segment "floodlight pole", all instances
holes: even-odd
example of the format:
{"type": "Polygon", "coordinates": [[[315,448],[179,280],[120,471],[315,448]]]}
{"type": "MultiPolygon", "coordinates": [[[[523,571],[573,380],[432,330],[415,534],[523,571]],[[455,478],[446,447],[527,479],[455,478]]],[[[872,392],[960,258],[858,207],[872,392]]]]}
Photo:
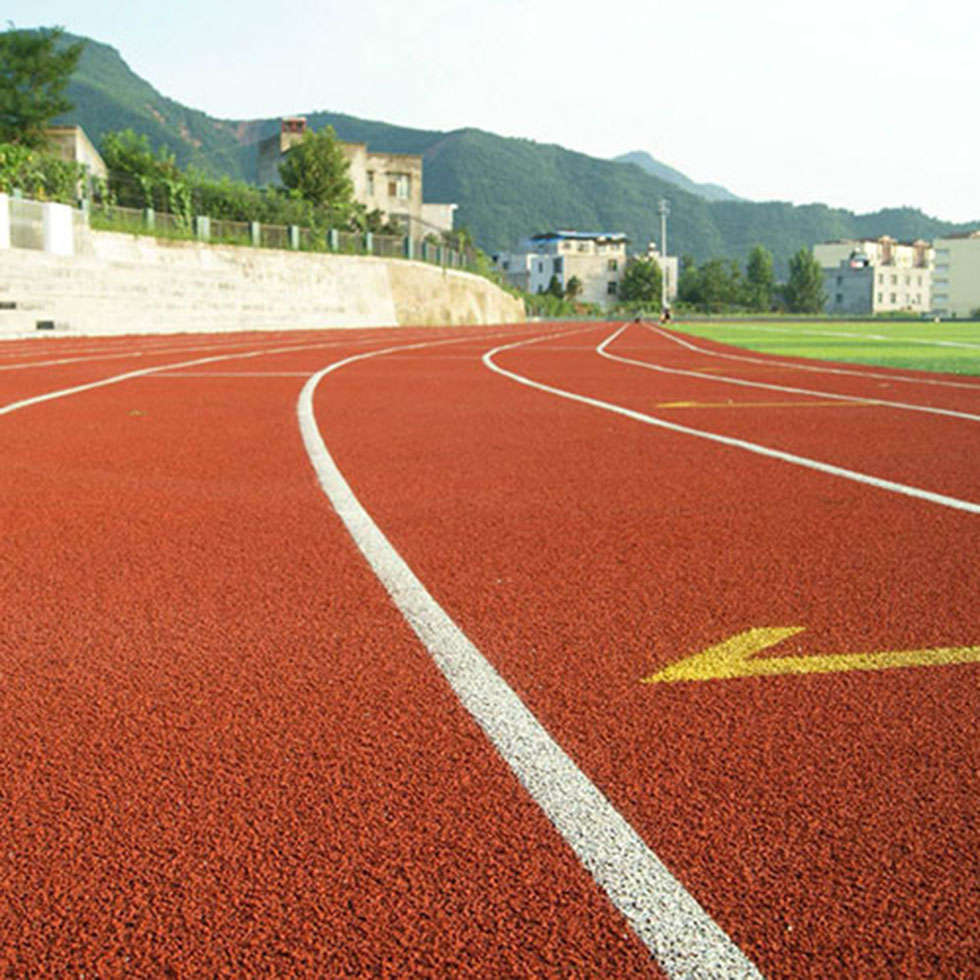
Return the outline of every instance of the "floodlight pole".
{"type": "Polygon", "coordinates": [[[661,217],[661,277],[662,281],[661,296],[661,306],[662,310],[666,310],[667,306],[667,284],[666,280],[667,256],[667,240],[666,236],[667,218],[670,213],[670,205],[669,200],[665,198],[660,198],[658,209],[661,217]]]}

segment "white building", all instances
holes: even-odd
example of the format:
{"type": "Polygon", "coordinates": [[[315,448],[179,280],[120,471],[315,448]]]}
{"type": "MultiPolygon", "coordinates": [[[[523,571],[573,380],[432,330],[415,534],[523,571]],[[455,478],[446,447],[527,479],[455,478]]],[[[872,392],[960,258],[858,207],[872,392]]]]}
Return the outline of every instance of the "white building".
{"type": "MultiPolygon", "coordinates": [[[[368,212],[379,211],[385,219],[396,219],[406,233],[417,239],[452,231],[456,204],[431,203],[423,201],[423,158],[418,155],[369,151],[366,144],[339,141],[341,148],[348,162],[354,200],[365,206],[368,212]]],[[[301,141],[307,129],[306,117],[288,117],[281,121],[279,133],[258,143],[256,178],[261,186],[280,186],[279,165],[292,146],[301,141]]]]}
{"type": "Polygon", "coordinates": [[[600,233],[560,230],[535,235],[518,251],[494,256],[495,263],[512,284],[531,293],[547,291],[553,276],[564,291],[573,277],[581,283],[580,301],[608,308],[617,301],[619,287],[626,264],[628,238],[622,233],[600,233]]]}
{"type": "Polygon", "coordinates": [[[824,273],[824,286],[827,297],[825,311],[829,313],[859,315],[904,311],[925,314],[931,310],[932,270],[934,259],[934,249],[925,241],[902,243],[888,236],[873,239],[848,239],[814,245],[813,254],[824,273]]]}
{"type": "Polygon", "coordinates": [[[935,315],[945,317],[971,317],[980,307],[980,230],[935,240],[935,264],[933,276],[933,288],[932,311],[935,315]]]}

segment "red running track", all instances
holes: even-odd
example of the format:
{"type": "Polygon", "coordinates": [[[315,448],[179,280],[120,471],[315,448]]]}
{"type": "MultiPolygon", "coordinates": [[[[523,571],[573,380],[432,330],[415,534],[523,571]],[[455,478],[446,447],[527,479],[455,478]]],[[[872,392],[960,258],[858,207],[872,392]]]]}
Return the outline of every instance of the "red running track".
{"type": "MultiPolygon", "coordinates": [[[[487,348],[552,331],[561,337],[497,355],[501,367],[570,391],[976,502],[976,423],[880,407],[751,405],[776,399],[739,389],[740,405],[658,409],[664,401],[725,402],[734,390],[601,359],[594,350],[613,327],[567,328],[213,337],[229,348],[159,353],[159,339],[107,343],[105,351],[139,356],[0,372],[2,403],[148,366],[266,348],[309,347],[138,377],[1,415],[4,615],[0,635],[0,962],[10,975],[106,974],[660,975],[648,952],[467,715],[358,552],[317,485],[299,436],[294,405],[306,375],[346,355],[415,341],[463,340],[354,362],[323,379],[314,398],[319,431],[357,496],[421,580],[582,769],[746,955],[768,976],[970,976],[980,953],[976,922],[977,669],[974,664],[651,686],[642,677],[750,627],[806,625],[792,652],[810,654],[977,644],[977,516],[697,439],[516,385],[481,362],[487,348]]],[[[632,326],[609,352],[701,370],[704,358],[632,326]]],[[[957,392],[955,407],[976,413],[980,404],[957,392]]],[[[932,404],[903,383],[901,400],[932,404]]],[[[775,383],[801,386],[789,369],[775,383]]],[[[805,388],[832,383],[808,374],[805,388]]]]}

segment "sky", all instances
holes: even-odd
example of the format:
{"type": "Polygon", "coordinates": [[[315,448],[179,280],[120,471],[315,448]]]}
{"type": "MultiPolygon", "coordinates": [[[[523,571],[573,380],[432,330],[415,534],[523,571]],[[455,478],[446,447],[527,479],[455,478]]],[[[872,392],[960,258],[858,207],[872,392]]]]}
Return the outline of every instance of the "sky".
{"type": "Polygon", "coordinates": [[[247,119],[326,110],[432,131],[476,127],[504,136],[528,138],[605,158],[640,149],[698,181],[713,181],[748,199],[823,203],[863,213],[886,207],[913,206],[945,221],[980,221],[980,131],[973,105],[980,82],[980,4],[939,0],[800,3],[770,0],[619,0],[608,5],[597,0],[401,0],[280,0],[174,0],[154,5],[103,0],[5,0],[3,18],[19,27],[58,26],[116,47],[130,67],[164,95],[220,118],[247,119]]]}

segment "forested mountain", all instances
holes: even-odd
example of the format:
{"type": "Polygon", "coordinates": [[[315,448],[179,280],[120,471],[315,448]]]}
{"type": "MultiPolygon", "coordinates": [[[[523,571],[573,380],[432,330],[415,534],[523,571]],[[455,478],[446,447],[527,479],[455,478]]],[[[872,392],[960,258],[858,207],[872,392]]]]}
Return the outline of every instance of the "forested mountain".
{"type": "MultiPolygon", "coordinates": [[[[626,232],[638,251],[659,234],[658,198],[665,196],[672,202],[667,244],[672,253],[689,254],[699,261],[719,255],[743,260],[753,245],[760,242],[774,253],[778,273],[783,275],[789,256],[801,247],[829,239],[889,234],[899,239],[930,238],[980,225],[957,225],[933,219],[913,208],[899,208],[863,215],[822,205],[795,206],[785,202],[742,201],[717,186],[714,201],[703,195],[712,185],[697,185],[644,154],[645,161],[602,160],[556,146],[503,137],[471,128],[445,132],[411,129],[330,112],[305,112],[309,123],[317,129],[330,123],[342,139],[365,142],[378,151],[417,153],[424,157],[425,200],[458,202],[457,223],[470,229],[479,245],[490,252],[513,248],[520,240],[535,232],[556,228],[626,232]],[[685,181],[699,193],[682,189],[685,181]],[[646,172],[659,166],[663,174],[646,172]]],[[[278,120],[219,120],[166,98],[131,70],[114,48],[89,40],[67,92],[76,109],[57,121],[81,124],[97,146],[105,132],[127,128],[146,134],[154,147],[163,145],[175,153],[179,164],[250,181],[255,179],[256,141],[276,131],[278,120]]]]}

